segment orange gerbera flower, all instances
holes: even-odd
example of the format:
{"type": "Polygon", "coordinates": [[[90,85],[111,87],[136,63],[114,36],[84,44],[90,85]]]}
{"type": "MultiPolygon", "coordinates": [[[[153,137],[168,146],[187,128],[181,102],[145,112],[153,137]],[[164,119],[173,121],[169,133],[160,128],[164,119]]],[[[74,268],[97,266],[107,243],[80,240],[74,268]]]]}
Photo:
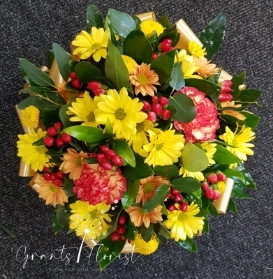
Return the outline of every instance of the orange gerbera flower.
{"type": "Polygon", "coordinates": [[[157,90],[157,88],[153,85],[160,85],[159,81],[158,83],[159,78],[157,74],[152,70],[150,69],[151,65],[149,64],[142,63],[141,65],[137,65],[132,71],[129,78],[130,78],[131,84],[135,86],[134,91],[137,96],[140,92],[143,96],[147,95],[154,96],[154,92],[158,91],[157,90]]]}
{"type": "Polygon", "coordinates": [[[63,161],[63,163],[61,164],[59,169],[63,171],[65,173],[70,173],[69,176],[69,178],[75,180],[79,178],[80,178],[83,164],[83,160],[84,158],[88,158],[88,154],[81,151],[79,154],[75,149],[69,148],[67,150],[68,153],[64,154],[62,159],[63,161]]]}
{"type": "Polygon", "coordinates": [[[57,204],[64,205],[65,202],[68,202],[68,198],[64,191],[62,187],[56,185],[51,181],[45,180],[43,176],[39,174],[37,174],[34,178],[34,183],[35,183],[32,187],[39,193],[39,197],[45,200],[46,201],[46,205],[50,204],[56,207],[57,204]]]}
{"type": "Polygon", "coordinates": [[[142,208],[135,206],[131,206],[125,211],[128,213],[129,213],[132,223],[137,227],[141,226],[143,223],[146,228],[150,227],[150,223],[155,223],[159,222],[163,220],[162,217],[161,211],[162,207],[163,206],[159,205],[157,207],[150,212],[147,212],[142,209],[142,208]]]}
{"type": "Polygon", "coordinates": [[[216,67],[216,64],[210,64],[211,61],[209,61],[205,58],[200,58],[194,57],[194,63],[197,64],[195,65],[200,67],[197,69],[197,73],[204,78],[208,78],[207,77],[218,73],[220,69],[216,67]]]}
{"type": "Polygon", "coordinates": [[[146,201],[154,197],[155,193],[159,186],[163,185],[164,184],[168,184],[168,181],[160,176],[151,176],[140,180],[140,186],[138,194],[136,198],[136,203],[142,202],[143,206],[146,202],[146,201]]]}

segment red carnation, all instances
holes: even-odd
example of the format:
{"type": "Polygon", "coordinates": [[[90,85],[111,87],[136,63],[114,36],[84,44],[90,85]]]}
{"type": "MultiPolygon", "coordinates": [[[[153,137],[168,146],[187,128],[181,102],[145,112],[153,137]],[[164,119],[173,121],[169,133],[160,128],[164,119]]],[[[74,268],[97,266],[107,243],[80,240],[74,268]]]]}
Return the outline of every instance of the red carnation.
{"type": "Polygon", "coordinates": [[[104,170],[103,167],[97,164],[87,164],[85,163],[82,170],[81,177],[74,181],[75,183],[73,190],[77,195],[78,198],[84,201],[88,201],[90,204],[95,205],[104,201],[108,204],[116,203],[122,198],[122,194],[126,191],[126,179],[118,168],[113,172],[109,170],[104,170]]]}
{"type": "Polygon", "coordinates": [[[196,107],[196,116],[191,122],[185,123],[177,121],[174,121],[174,126],[176,130],[184,132],[187,142],[207,141],[215,139],[216,134],[216,130],[220,127],[219,124],[217,109],[216,105],[202,92],[192,87],[185,87],[175,94],[185,94],[190,97],[193,101],[196,107]]]}

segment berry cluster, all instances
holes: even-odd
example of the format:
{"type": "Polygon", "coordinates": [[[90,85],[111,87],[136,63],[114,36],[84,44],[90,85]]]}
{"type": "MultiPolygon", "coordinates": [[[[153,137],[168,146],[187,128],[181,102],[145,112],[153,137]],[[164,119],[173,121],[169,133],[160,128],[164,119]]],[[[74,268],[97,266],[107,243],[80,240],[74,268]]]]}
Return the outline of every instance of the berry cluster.
{"type": "Polygon", "coordinates": [[[226,180],[226,176],[224,173],[220,172],[216,173],[212,173],[207,176],[207,181],[206,181],[202,183],[202,188],[204,191],[205,196],[209,199],[216,200],[218,199],[220,195],[218,191],[216,190],[218,189],[217,182],[220,181],[224,181],[226,180]]]}
{"type": "Polygon", "coordinates": [[[117,226],[115,231],[110,235],[112,241],[118,241],[120,239],[124,241],[126,238],[124,234],[125,234],[127,230],[126,223],[127,222],[125,217],[124,216],[120,216],[118,219],[118,226],[117,226]]]}
{"type": "Polygon", "coordinates": [[[60,122],[56,122],[55,121],[54,126],[49,127],[47,130],[47,135],[43,140],[45,145],[49,147],[53,146],[54,144],[55,142],[56,144],[56,146],[60,148],[65,144],[71,142],[72,140],[71,136],[65,133],[60,133],[60,131],[63,127],[62,123],[60,122]],[[58,136],[55,138],[53,137],[58,136]]]}
{"type": "MultiPolygon", "coordinates": [[[[168,195],[168,198],[173,199],[176,203],[180,203],[179,209],[184,212],[187,211],[188,207],[188,203],[183,201],[183,198],[181,194],[178,190],[174,189],[171,186],[171,191],[168,195]]],[[[172,204],[168,206],[168,210],[171,211],[176,210],[176,208],[174,204],[172,204]]]]}
{"type": "Polygon", "coordinates": [[[93,154],[92,153],[92,157],[96,157],[97,160],[100,165],[106,170],[112,170],[114,165],[114,167],[119,167],[123,165],[124,163],[123,158],[115,153],[116,152],[108,147],[110,146],[105,145],[101,145],[100,148],[101,153],[93,154]]]}
{"type": "Polygon", "coordinates": [[[81,87],[81,83],[79,79],[77,77],[75,72],[70,72],[69,78],[70,77],[72,79],[71,84],[74,88],[79,89],[81,87]]]}
{"type": "Polygon", "coordinates": [[[147,112],[148,118],[151,122],[155,122],[156,121],[156,117],[159,116],[164,120],[168,120],[171,116],[171,111],[166,108],[166,107],[168,104],[168,100],[167,98],[162,96],[163,97],[157,98],[159,97],[156,96],[152,97],[152,99],[153,104],[152,105],[146,101],[143,101],[143,106],[142,110],[145,112],[147,112]]]}
{"type": "Polygon", "coordinates": [[[220,102],[224,102],[231,101],[233,99],[233,95],[229,93],[232,91],[232,82],[229,80],[224,80],[222,83],[222,87],[220,91],[219,92],[219,100],[220,102]]]}
{"type": "Polygon", "coordinates": [[[87,89],[92,90],[92,92],[95,94],[93,95],[99,96],[99,95],[104,93],[105,91],[103,87],[102,88],[102,84],[96,81],[92,81],[87,84],[87,89]]]}
{"type": "Polygon", "coordinates": [[[50,172],[48,167],[44,167],[44,169],[43,169],[45,173],[43,175],[44,179],[53,183],[57,186],[59,187],[63,185],[63,182],[65,175],[64,173],[58,170],[59,171],[52,171],[50,172]]]}
{"type": "Polygon", "coordinates": [[[172,45],[172,40],[168,38],[165,38],[159,45],[159,49],[163,52],[167,52],[172,50],[175,48],[172,45]]]}

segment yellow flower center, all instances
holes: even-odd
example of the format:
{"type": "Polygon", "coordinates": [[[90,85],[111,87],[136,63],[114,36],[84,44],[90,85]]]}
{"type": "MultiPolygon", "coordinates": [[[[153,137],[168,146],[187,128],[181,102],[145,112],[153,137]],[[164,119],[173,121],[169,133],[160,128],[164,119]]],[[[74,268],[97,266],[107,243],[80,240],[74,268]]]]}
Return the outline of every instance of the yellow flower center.
{"type": "Polygon", "coordinates": [[[137,132],[140,132],[144,130],[144,123],[143,122],[141,123],[137,123],[136,130],[137,128],[137,132]]]}
{"type": "Polygon", "coordinates": [[[50,187],[50,189],[53,193],[57,193],[58,191],[57,187],[53,185],[50,185],[49,189],[50,187]]]}
{"type": "Polygon", "coordinates": [[[90,122],[94,122],[95,120],[95,116],[94,112],[90,112],[88,116],[87,115],[87,120],[90,122]]]}
{"type": "Polygon", "coordinates": [[[182,221],[180,222],[186,221],[187,217],[187,215],[183,213],[181,213],[178,217],[178,221],[182,221]]]}
{"type": "Polygon", "coordinates": [[[126,114],[123,109],[118,109],[115,113],[115,115],[116,119],[121,120],[125,118],[126,114]]]}
{"type": "Polygon", "coordinates": [[[143,186],[143,191],[147,194],[151,193],[154,189],[154,184],[152,183],[148,183],[143,186]]]}
{"type": "Polygon", "coordinates": [[[82,158],[81,157],[77,157],[75,161],[75,163],[77,167],[81,167],[82,165],[82,158]]]}
{"type": "Polygon", "coordinates": [[[143,74],[140,74],[138,77],[138,82],[142,85],[146,85],[148,81],[147,77],[143,74]]]}
{"type": "Polygon", "coordinates": [[[155,148],[157,151],[162,149],[163,145],[163,143],[159,144],[157,144],[156,143],[155,148]]]}
{"type": "Polygon", "coordinates": [[[100,46],[100,44],[96,43],[92,45],[91,48],[94,49],[98,49],[100,46]]]}

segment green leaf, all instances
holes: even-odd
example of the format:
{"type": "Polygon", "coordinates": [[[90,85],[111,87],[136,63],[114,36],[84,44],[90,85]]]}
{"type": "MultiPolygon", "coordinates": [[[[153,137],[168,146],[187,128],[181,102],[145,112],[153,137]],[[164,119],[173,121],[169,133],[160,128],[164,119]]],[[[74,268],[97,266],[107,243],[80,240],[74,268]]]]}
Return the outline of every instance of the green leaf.
{"type": "Polygon", "coordinates": [[[253,130],[256,128],[259,123],[260,119],[261,118],[252,113],[245,111],[240,112],[247,118],[244,121],[244,122],[246,126],[251,128],[253,130]]]}
{"type": "Polygon", "coordinates": [[[174,89],[178,91],[179,90],[183,87],[185,86],[184,74],[183,73],[181,68],[182,62],[179,62],[175,63],[172,70],[171,77],[170,86],[174,89]]]}
{"type": "Polygon", "coordinates": [[[189,122],[191,121],[195,118],[196,114],[196,108],[192,99],[186,95],[181,93],[182,94],[177,94],[169,98],[169,105],[173,106],[175,109],[176,110],[176,114],[172,117],[173,119],[181,122],[189,122]]]}
{"type": "Polygon", "coordinates": [[[229,169],[229,168],[223,171],[223,173],[229,178],[237,177],[238,178],[244,181],[244,178],[242,174],[239,170],[233,169],[229,169]]]}
{"type": "Polygon", "coordinates": [[[111,137],[113,136],[113,128],[111,123],[109,119],[107,118],[104,131],[105,134],[111,137]]]}
{"type": "Polygon", "coordinates": [[[182,164],[184,168],[188,171],[192,172],[196,172],[201,171],[207,168],[209,163],[208,158],[206,154],[202,149],[191,143],[186,143],[182,151],[181,156],[182,164]]]}
{"type": "MultiPolygon", "coordinates": [[[[191,201],[192,201],[196,204],[201,208],[201,210],[205,210],[206,209],[202,209],[202,200],[201,198],[197,197],[198,196],[192,193],[198,193],[200,191],[201,193],[201,188],[199,188],[199,189],[191,193],[187,193],[187,195],[186,195],[188,200],[191,201]]],[[[201,213],[201,212],[202,211],[198,212],[201,213]]]]}
{"type": "Polygon", "coordinates": [[[201,188],[200,188],[195,191],[191,193],[196,197],[196,198],[201,199],[201,195],[202,191],[201,188]]]}
{"type": "Polygon", "coordinates": [[[57,105],[43,98],[35,96],[31,96],[22,101],[18,104],[18,109],[20,109],[22,110],[31,105],[35,106],[36,107],[40,110],[42,111],[45,107],[46,108],[54,110],[58,108],[60,108],[61,105],[57,105]]]}
{"type": "Polygon", "coordinates": [[[217,145],[216,147],[216,151],[213,157],[213,159],[217,162],[221,164],[225,164],[227,165],[236,163],[240,162],[240,159],[229,151],[224,147],[220,145],[217,145]]]}
{"type": "Polygon", "coordinates": [[[163,177],[169,179],[173,179],[179,176],[179,171],[176,165],[170,165],[160,166],[158,165],[154,167],[154,172],[155,174],[163,177]]]}
{"type": "Polygon", "coordinates": [[[54,232],[57,233],[61,231],[63,227],[58,221],[56,212],[54,212],[52,219],[52,224],[54,232]]]}
{"type": "Polygon", "coordinates": [[[128,70],[124,62],[118,49],[112,44],[109,48],[106,58],[105,65],[105,73],[107,78],[113,85],[115,89],[120,90],[124,87],[127,88],[128,85],[129,87],[129,75],[128,70]]]}
{"type": "Polygon", "coordinates": [[[236,99],[236,101],[239,101],[245,103],[252,103],[254,102],[261,96],[262,92],[254,89],[244,89],[246,90],[241,90],[239,95],[236,99]]]}
{"type": "Polygon", "coordinates": [[[234,98],[234,100],[236,100],[240,94],[241,89],[240,91],[239,86],[243,84],[244,84],[245,76],[246,76],[246,72],[242,72],[239,76],[233,76],[232,80],[231,78],[232,84],[232,92],[231,92],[234,98]]]}
{"type": "Polygon", "coordinates": [[[192,193],[196,191],[201,187],[201,183],[197,180],[191,177],[179,177],[181,178],[177,178],[171,181],[171,185],[172,185],[174,189],[181,191],[179,192],[192,193]]]}
{"type": "Polygon", "coordinates": [[[201,33],[199,37],[200,40],[204,46],[206,48],[207,52],[206,58],[209,60],[213,59],[212,58],[217,52],[221,45],[224,38],[226,25],[226,18],[224,14],[220,13],[218,16],[211,21],[209,23],[206,27],[201,33]]]}
{"type": "Polygon", "coordinates": [[[150,212],[151,211],[166,199],[166,198],[170,192],[170,186],[166,184],[162,184],[164,185],[159,186],[159,188],[157,189],[153,198],[149,200],[144,204],[143,208],[146,212],[150,212]]]}
{"type": "Polygon", "coordinates": [[[98,142],[102,140],[104,140],[108,138],[108,136],[103,133],[103,131],[97,128],[89,126],[84,126],[78,125],[80,126],[75,126],[69,127],[64,129],[64,132],[79,140],[88,142],[89,143],[93,143],[98,142]]]}
{"type": "Polygon", "coordinates": [[[53,123],[60,121],[59,114],[59,110],[52,110],[45,108],[42,112],[42,121],[46,129],[47,129],[55,124],[53,123]]]}
{"type": "Polygon", "coordinates": [[[238,179],[234,179],[234,184],[231,196],[234,198],[240,199],[251,198],[246,192],[245,194],[243,187],[238,179]]]}
{"type": "Polygon", "coordinates": [[[98,8],[94,5],[92,4],[88,4],[87,7],[86,14],[87,32],[91,32],[92,27],[100,28],[104,28],[103,18],[101,13],[98,8]]]}
{"type": "Polygon", "coordinates": [[[136,231],[135,227],[131,221],[130,217],[127,221],[126,226],[127,224],[127,230],[125,234],[125,236],[127,239],[134,240],[135,238],[135,231],[136,231]]]}
{"type": "Polygon", "coordinates": [[[118,257],[125,245],[126,241],[120,239],[116,241],[112,241],[110,235],[109,236],[100,241],[100,247],[97,253],[98,260],[100,269],[102,271],[104,268],[118,257]]]}
{"type": "Polygon", "coordinates": [[[71,103],[67,103],[66,105],[62,106],[62,107],[59,112],[59,116],[63,124],[63,128],[65,128],[78,124],[77,122],[72,122],[69,120],[71,117],[71,115],[69,115],[66,113],[68,109],[71,105],[71,103]]]}
{"type": "Polygon", "coordinates": [[[253,189],[254,189],[258,188],[256,186],[256,184],[248,170],[244,169],[245,170],[241,170],[241,174],[243,175],[245,181],[244,186],[245,187],[253,189]]]}
{"type": "Polygon", "coordinates": [[[73,189],[74,185],[75,187],[74,182],[72,179],[71,180],[67,174],[64,180],[64,190],[65,194],[69,197],[77,195],[73,192],[73,189]]]}
{"type": "Polygon", "coordinates": [[[180,241],[177,243],[185,249],[191,252],[196,252],[198,251],[197,248],[196,244],[194,242],[191,238],[187,237],[185,241],[180,241]]]}
{"type": "Polygon", "coordinates": [[[227,209],[232,211],[236,214],[238,215],[238,212],[237,207],[234,201],[230,198],[229,203],[227,209]]]}
{"type": "Polygon", "coordinates": [[[210,230],[208,218],[207,217],[202,221],[204,221],[203,232],[204,232],[208,234],[209,234],[210,230]]]}
{"type": "Polygon", "coordinates": [[[16,238],[16,235],[8,229],[5,227],[1,225],[0,224],[0,228],[4,231],[6,231],[4,232],[12,238],[16,238]]]}
{"type": "Polygon", "coordinates": [[[213,204],[211,203],[209,203],[208,209],[209,213],[213,216],[218,216],[219,214],[217,210],[213,204]]]}
{"type": "Polygon", "coordinates": [[[126,38],[130,32],[134,30],[136,28],[136,24],[134,20],[129,14],[115,10],[110,8],[108,11],[107,18],[109,19],[110,23],[110,24],[113,28],[121,37],[126,38]]]}
{"type": "Polygon", "coordinates": [[[64,49],[59,45],[57,43],[53,43],[53,49],[54,53],[58,66],[61,75],[66,82],[69,77],[70,71],[69,63],[71,59],[71,58],[65,49],[64,49]]]}
{"type": "Polygon", "coordinates": [[[126,210],[127,209],[134,203],[139,190],[140,182],[139,180],[131,180],[127,179],[126,183],[127,185],[127,189],[125,193],[123,193],[122,200],[121,200],[123,208],[126,210]]]}
{"type": "Polygon", "coordinates": [[[115,152],[125,160],[130,166],[134,167],[136,166],[136,162],[134,154],[132,150],[129,146],[128,143],[123,140],[113,140],[114,146],[113,148],[115,152]]]}
{"type": "Polygon", "coordinates": [[[67,212],[65,208],[66,207],[58,204],[56,207],[56,216],[59,224],[64,227],[69,225],[69,219],[70,215],[67,212]]]}
{"type": "Polygon", "coordinates": [[[53,83],[52,80],[48,77],[49,76],[33,64],[27,60],[23,58],[20,58],[19,60],[20,66],[29,78],[36,84],[40,86],[53,86],[53,83]]]}
{"type": "Polygon", "coordinates": [[[213,94],[214,93],[216,93],[222,88],[216,84],[213,83],[207,80],[202,79],[190,78],[189,79],[185,79],[185,85],[187,86],[194,87],[204,93],[209,96],[213,94]]]}
{"type": "Polygon", "coordinates": [[[143,224],[140,228],[139,226],[139,229],[141,236],[142,237],[144,241],[149,242],[151,240],[154,230],[154,226],[151,222],[150,225],[147,229],[143,224]]]}
{"type": "Polygon", "coordinates": [[[159,236],[162,236],[166,238],[166,239],[170,239],[171,238],[170,233],[169,229],[168,231],[167,229],[163,224],[162,222],[158,222],[155,226],[154,224],[156,234],[159,236]],[[156,231],[156,227],[157,225],[158,229],[156,231]]]}
{"type": "Polygon", "coordinates": [[[151,64],[152,52],[152,47],[150,43],[146,38],[145,34],[139,29],[133,31],[128,35],[124,41],[123,46],[123,54],[129,56],[135,60],[139,65],[143,62],[147,64],[151,64]]]}
{"type": "Polygon", "coordinates": [[[92,64],[85,61],[82,61],[75,66],[75,70],[78,80],[79,78],[81,82],[86,83],[90,82],[95,80],[98,81],[98,79],[103,78],[103,76],[99,69],[97,68],[93,65],[92,64]]]}
{"type": "Polygon", "coordinates": [[[49,50],[47,51],[48,65],[49,70],[52,66],[53,62],[55,58],[53,50],[49,50]]]}
{"type": "Polygon", "coordinates": [[[175,54],[175,50],[171,50],[173,51],[170,51],[161,55],[151,63],[151,69],[154,70],[159,77],[159,82],[162,87],[168,84],[169,80],[170,80],[174,62],[175,54]]]}
{"type": "Polygon", "coordinates": [[[164,27],[166,28],[170,28],[170,23],[167,15],[163,15],[160,20],[160,24],[164,27]]]}

